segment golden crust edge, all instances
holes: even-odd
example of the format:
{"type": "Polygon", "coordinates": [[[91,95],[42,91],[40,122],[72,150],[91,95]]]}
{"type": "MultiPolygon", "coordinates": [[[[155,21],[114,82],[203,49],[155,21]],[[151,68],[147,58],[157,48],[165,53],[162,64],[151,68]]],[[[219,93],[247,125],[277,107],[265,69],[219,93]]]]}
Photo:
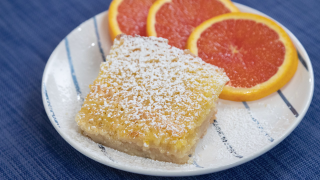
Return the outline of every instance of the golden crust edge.
{"type": "MultiPolygon", "coordinates": [[[[84,126],[83,128],[78,122],[78,126],[82,134],[88,137],[95,142],[114,149],[128,154],[130,155],[149,158],[155,160],[174,163],[178,164],[182,164],[191,163],[189,155],[194,153],[196,147],[200,139],[204,137],[207,132],[207,130],[211,123],[213,123],[216,118],[217,111],[215,105],[207,116],[206,120],[200,126],[196,128],[195,132],[197,133],[196,136],[197,141],[187,153],[178,157],[173,153],[168,152],[164,153],[161,153],[158,147],[152,144],[151,144],[149,148],[145,148],[145,147],[133,142],[129,141],[119,140],[113,138],[108,134],[104,136],[100,134],[96,134],[86,131],[84,126]],[[129,151],[129,149],[133,151],[129,151]]],[[[78,113],[75,118],[76,122],[81,121],[78,117],[80,117],[78,113]]]]}

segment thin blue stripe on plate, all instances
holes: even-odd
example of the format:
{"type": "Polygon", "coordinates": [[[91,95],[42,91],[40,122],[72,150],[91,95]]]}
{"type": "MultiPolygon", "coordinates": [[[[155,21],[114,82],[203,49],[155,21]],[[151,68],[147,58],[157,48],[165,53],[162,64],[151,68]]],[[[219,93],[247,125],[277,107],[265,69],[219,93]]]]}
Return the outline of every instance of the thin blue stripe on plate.
{"type": "Polygon", "coordinates": [[[78,100],[82,100],[83,102],[83,98],[81,97],[81,93],[78,81],[75,73],[74,66],[73,66],[71,54],[69,44],[67,37],[65,39],[65,45],[68,58],[69,65],[71,73],[72,78],[76,89],[77,94],[77,98],[78,100]]]}

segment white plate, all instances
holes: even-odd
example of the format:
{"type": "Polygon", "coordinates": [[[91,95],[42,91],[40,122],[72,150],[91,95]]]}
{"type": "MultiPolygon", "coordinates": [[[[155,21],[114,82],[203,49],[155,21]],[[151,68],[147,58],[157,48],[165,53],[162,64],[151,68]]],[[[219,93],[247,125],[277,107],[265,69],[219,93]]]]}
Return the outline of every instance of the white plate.
{"type": "MultiPolygon", "coordinates": [[[[99,73],[99,66],[108,52],[112,43],[109,37],[106,11],[83,23],[69,34],[56,48],[48,60],[43,76],[42,85],[42,96],[45,109],[51,122],[60,135],[73,147],[90,158],[108,166],[127,171],[142,174],[164,176],[184,176],[205,174],[224,170],[242,164],[255,158],[268,151],[279,143],[292,132],[303,118],[310,104],[313,95],[314,85],[314,79],[312,66],[306,51],[294,35],[286,29],[293,41],[300,55],[300,60],[297,71],[291,81],[279,91],[260,100],[245,103],[221,100],[218,104],[217,123],[210,126],[206,135],[197,146],[193,164],[181,165],[156,161],[139,157],[131,156],[97,144],[80,134],[74,119],[75,115],[80,108],[84,98],[89,91],[89,86],[99,73]]],[[[265,15],[249,7],[235,3],[241,11],[265,15]]]]}

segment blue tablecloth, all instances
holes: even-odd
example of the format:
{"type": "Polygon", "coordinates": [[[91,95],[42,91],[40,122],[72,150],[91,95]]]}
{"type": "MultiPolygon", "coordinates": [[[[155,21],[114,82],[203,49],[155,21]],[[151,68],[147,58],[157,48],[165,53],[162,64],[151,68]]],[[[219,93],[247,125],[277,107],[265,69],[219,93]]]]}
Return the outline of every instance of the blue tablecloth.
{"type": "MultiPolygon", "coordinates": [[[[0,132],[0,179],[115,179],[159,179],[161,178],[135,174],[111,168],[91,160],[74,149],[59,135],[50,122],[43,107],[41,95],[41,80],[45,65],[51,53],[61,40],[72,30],[85,20],[109,8],[110,0],[34,0],[27,1],[19,0],[0,0],[0,7],[0,132]]],[[[320,53],[320,0],[236,0],[236,2],[252,7],[269,15],[284,25],[296,35],[308,52],[314,69],[315,81],[314,98],[306,115],[300,124],[289,137],[270,151],[258,158],[235,168],[216,173],[188,178],[189,179],[320,179],[320,123],[318,119],[320,115],[319,101],[320,53]]]]}

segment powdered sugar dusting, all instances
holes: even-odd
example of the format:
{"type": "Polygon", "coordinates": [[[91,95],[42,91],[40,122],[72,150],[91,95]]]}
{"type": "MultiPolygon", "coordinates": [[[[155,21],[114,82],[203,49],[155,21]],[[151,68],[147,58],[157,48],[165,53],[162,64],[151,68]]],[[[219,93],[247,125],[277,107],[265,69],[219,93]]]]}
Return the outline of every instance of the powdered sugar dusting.
{"type": "MultiPolygon", "coordinates": [[[[74,119],[79,110],[82,103],[77,98],[77,94],[74,87],[73,80],[70,74],[70,69],[64,43],[61,43],[57,48],[47,64],[43,79],[48,91],[48,95],[54,112],[61,128],[56,127],[59,134],[71,144],[76,149],[85,155],[106,165],[115,167],[124,170],[129,170],[131,167],[131,172],[137,172],[156,175],[166,175],[167,173],[178,172],[173,175],[183,175],[184,173],[199,174],[198,172],[204,170],[192,164],[182,165],[161,162],[139,157],[133,156],[105,147],[104,153],[95,142],[81,134],[74,119]]],[[[242,103],[220,100],[218,107],[218,122],[230,145],[235,149],[237,153],[245,157],[240,159],[233,156],[227,149],[212,125],[210,125],[207,135],[202,139],[198,145],[194,156],[197,164],[212,172],[222,167],[227,164],[233,164],[260,154],[262,150],[275,144],[271,142],[263,140],[263,144],[255,143],[265,137],[264,134],[256,131],[256,123],[253,122],[242,103]],[[243,127],[246,131],[239,132],[243,127]],[[242,145],[244,147],[240,150],[237,149],[242,145]],[[256,148],[247,145],[257,145],[256,148]],[[231,121],[238,121],[234,125],[231,121]],[[228,123],[233,124],[229,128],[228,123]],[[249,144],[243,141],[251,141],[249,144]],[[242,115],[247,118],[241,118],[242,115]]],[[[99,70],[98,66],[101,62],[101,55],[97,46],[90,46],[97,42],[92,19],[81,25],[82,31],[75,31],[68,35],[75,70],[83,96],[89,93],[89,84],[97,77],[99,70]]],[[[248,103],[252,112],[252,116],[258,120],[266,132],[275,139],[275,142],[280,138],[287,134],[288,130],[292,130],[293,125],[300,121],[303,116],[296,118],[288,108],[281,98],[274,94],[258,101],[248,103]]],[[[290,101],[298,112],[303,112],[308,98],[310,98],[308,94],[311,87],[312,76],[302,67],[297,70],[296,76],[291,81],[283,90],[287,98],[291,96],[290,101]]],[[[101,31],[101,42],[105,52],[109,52],[111,44],[107,31],[101,31]]],[[[102,26],[107,13],[105,12],[97,16],[98,26],[102,26]]],[[[55,124],[54,120],[49,112],[49,118],[52,123],[55,124]]],[[[47,101],[43,105],[48,108],[47,101]]]]}
{"type": "Polygon", "coordinates": [[[260,126],[264,128],[263,130],[258,127],[256,122],[254,122],[250,113],[247,109],[243,108],[231,107],[221,105],[217,114],[217,119],[219,120],[219,124],[222,130],[224,130],[225,135],[228,137],[230,143],[239,155],[245,156],[255,152],[257,148],[261,148],[270,144],[269,138],[266,136],[266,132],[272,136],[275,135],[270,132],[270,129],[267,124],[260,122],[260,126]]]}
{"type": "Polygon", "coordinates": [[[160,144],[166,144],[174,149],[185,149],[187,152],[195,143],[195,139],[188,139],[190,134],[194,133],[195,129],[200,126],[205,119],[207,115],[213,108],[224,85],[229,79],[221,69],[205,62],[187,52],[168,45],[168,41],[162,38],[148,37],[139,37],[123,36],[119,39],[116,39],[105,63],[102,63],[99,75],[91,87],[91,90],[78,116],[78,124],[84,130],[95,134],[114,133],[118,138],[125,137],[137,140],[142,140],[141,144],[145,147],[149,147],[149,143],[160,144]]]}
{"type": "MultiPolygon", "coordinates": [[[[213,125],[210,125],[205,136],[201,140],[197,146],[195,154],[190,161],[191,163],[182,165],[152,160],[151,159],[128,155],[128,154],[115,150],[111,148],[105,147],[105,152],[102,152],[97,143],[94,142],[90,139],[82,135],[76,126],[76,124],[73,120],[61,122],[61,127],[65,129],[67,136],[78,144],[82,146],[83,149],[101,161],[114,164],[116,166],[124,166],[131,167],[133,166],[139,169],[146,169],[160,171],[189,170],[194,170],[198,168],[195,164],[192,164],[193,161],[196,161],[198,165],[207,168],[217,167],[230,164],[240,160],[240,159],[232,155],[227,149],[225,145],[221,140],[216,130],[213,125]]],[[[256,123],[253,122],[250,115],[245,107],[241,107],[242,103],[235,103],[231,106],[224,103],[218,103],[217,110],[218,108],[217,119],[219,125],[227,138],[230,145],[236,150],[238,154],[244,156],[244,158],[254,153],[258,150],[271,143],[265,135],[256,127],[256,123]]],[[[279,137],[272,130],[271,126],[263,121],[260,121],[265,130],[275,139],[279,137]]]]}

